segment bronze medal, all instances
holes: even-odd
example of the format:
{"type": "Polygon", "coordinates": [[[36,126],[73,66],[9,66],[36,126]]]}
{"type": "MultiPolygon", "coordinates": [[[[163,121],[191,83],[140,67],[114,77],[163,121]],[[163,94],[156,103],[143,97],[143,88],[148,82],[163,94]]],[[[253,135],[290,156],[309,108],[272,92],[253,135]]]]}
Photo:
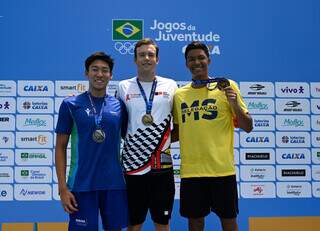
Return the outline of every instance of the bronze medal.
{"type": "Polygon", "coordinates": [[[221,79],[217,82],[217,86],[219,90],[223,90],[225,88],[230,86],[230,83],[228,79],[223,78],[221,79]]]}

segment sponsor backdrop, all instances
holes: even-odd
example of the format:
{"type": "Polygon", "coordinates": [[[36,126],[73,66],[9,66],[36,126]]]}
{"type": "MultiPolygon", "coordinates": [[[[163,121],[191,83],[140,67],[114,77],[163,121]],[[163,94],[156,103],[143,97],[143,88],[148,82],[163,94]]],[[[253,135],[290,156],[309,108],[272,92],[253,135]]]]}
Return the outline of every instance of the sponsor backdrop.
{"type": "MultiPolygon", "coordinates": [[[[237,82],[253,118],[254,130],[249,134],[236,129],[234,150],[240,202],[239,230],[248,230],[248,218],[255,216],[319,216],[320,198],[320,68],[318,62],[320,33],[319,4],[316,0],[298,1],[242,1],[230,0],[226,1],[178,2],[165,0],[152,2],[148,1],[60,1],[36,0],[32,1],[1,1],[0,6],[0,62],[0,222],[57,222],[66,221],[67,217],[60,206],[54,162],[55,127],[59,106],[64,97],[86,91],[88,86],[84,76],[83,62],[88,55],[98,50],[106,51],[115,58],[114,80],[109,87],[109,94],[115,94],[118,81],[136,75],[133,59],[133,51],[136,41],[144,37],[154,38],[160,47],[159,74],[175,79],[181,86],[191,78],[185,66],[183,52],[187,44],[193,40],[205,41],[209,46],[212,59],[210,70],[211,75],[230,77],[237,82]]],[[[186,220],[179,216],[179,166],[180,162],[179,145],[175,143],[172,148],[177,193],[172,222],[172,230],[186,230],[186,220]]],[[[208,227],[219,222],[210,215],[206,222],[208,227]]],[[[152,225],[149,219],[144,230],[151,230],[152,225]]],[[[68,150],[68,165],[70,162],[70,150],[68,150]]]]}

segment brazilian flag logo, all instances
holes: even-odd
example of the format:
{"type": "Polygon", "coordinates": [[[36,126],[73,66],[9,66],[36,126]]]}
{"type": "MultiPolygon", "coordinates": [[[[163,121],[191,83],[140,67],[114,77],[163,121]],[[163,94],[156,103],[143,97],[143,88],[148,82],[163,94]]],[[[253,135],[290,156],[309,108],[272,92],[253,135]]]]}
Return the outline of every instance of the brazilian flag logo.
{"type": "Polygon", "coordinates": [[[21,176],[26,176],[24,177],[29,176],[29,170],[21,170],[21,176]]]}
{"type": "Polygon", "coordinates": [[[113,28],[112,31],[112,39],[115,41],[119,40],[122,41],[135,41],[139,40],[143,38],[143,20],[142,20],[121,19],[117,20],[113,20],[112,23],[113,28]]]}
{"type": "Polygon", "coordinates": [[[27,159],[28,157],[28,153],[21,153],[21,158],[23,159],[27,159]]]}

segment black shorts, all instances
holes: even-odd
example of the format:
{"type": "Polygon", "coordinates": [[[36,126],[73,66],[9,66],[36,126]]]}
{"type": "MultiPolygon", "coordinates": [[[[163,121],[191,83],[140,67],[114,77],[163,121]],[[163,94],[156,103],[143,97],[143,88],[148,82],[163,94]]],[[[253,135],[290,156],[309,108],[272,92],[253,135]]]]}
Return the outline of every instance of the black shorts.
{"type": "Polygon", "coordinates": [[[151,219],[156,223],[166,225],[171,217],[171,214],[173,206],[175,190],[174,178],[172,169],[166,170],[168,171],[155,173],[151,172],[143,175],[125,175],[126,182],[127,186],[128,197],[129,213],[129,221],[130,225],[135,225],[140,224],[144,222],[149,208],[150,209],[151,219]]]}
{"type": "Polygon", "coordinates": [[[209,177],[187,178],[181,178],[180,197],[180,212],[181,216],[189,218],[198,218],[207,216],[211,211],[217,214],[218,217],[223,218],[236,218],[239,211],[238,206],[238,195],[237,190],[236,175],[221,177],[209,177]]]}

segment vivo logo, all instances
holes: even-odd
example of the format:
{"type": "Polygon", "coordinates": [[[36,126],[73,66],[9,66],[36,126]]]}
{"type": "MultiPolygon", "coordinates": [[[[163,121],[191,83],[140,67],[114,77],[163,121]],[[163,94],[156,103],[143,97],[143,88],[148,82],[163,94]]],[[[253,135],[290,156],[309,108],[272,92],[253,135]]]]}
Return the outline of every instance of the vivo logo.
{"type": "Polygon", "coordinates": [[[281,92],[284,93],[295,93],[304,94],[304,89],[301,85],[298,89],[296,88],[288,88],[290,87],[281,88],[281,92]]]}

